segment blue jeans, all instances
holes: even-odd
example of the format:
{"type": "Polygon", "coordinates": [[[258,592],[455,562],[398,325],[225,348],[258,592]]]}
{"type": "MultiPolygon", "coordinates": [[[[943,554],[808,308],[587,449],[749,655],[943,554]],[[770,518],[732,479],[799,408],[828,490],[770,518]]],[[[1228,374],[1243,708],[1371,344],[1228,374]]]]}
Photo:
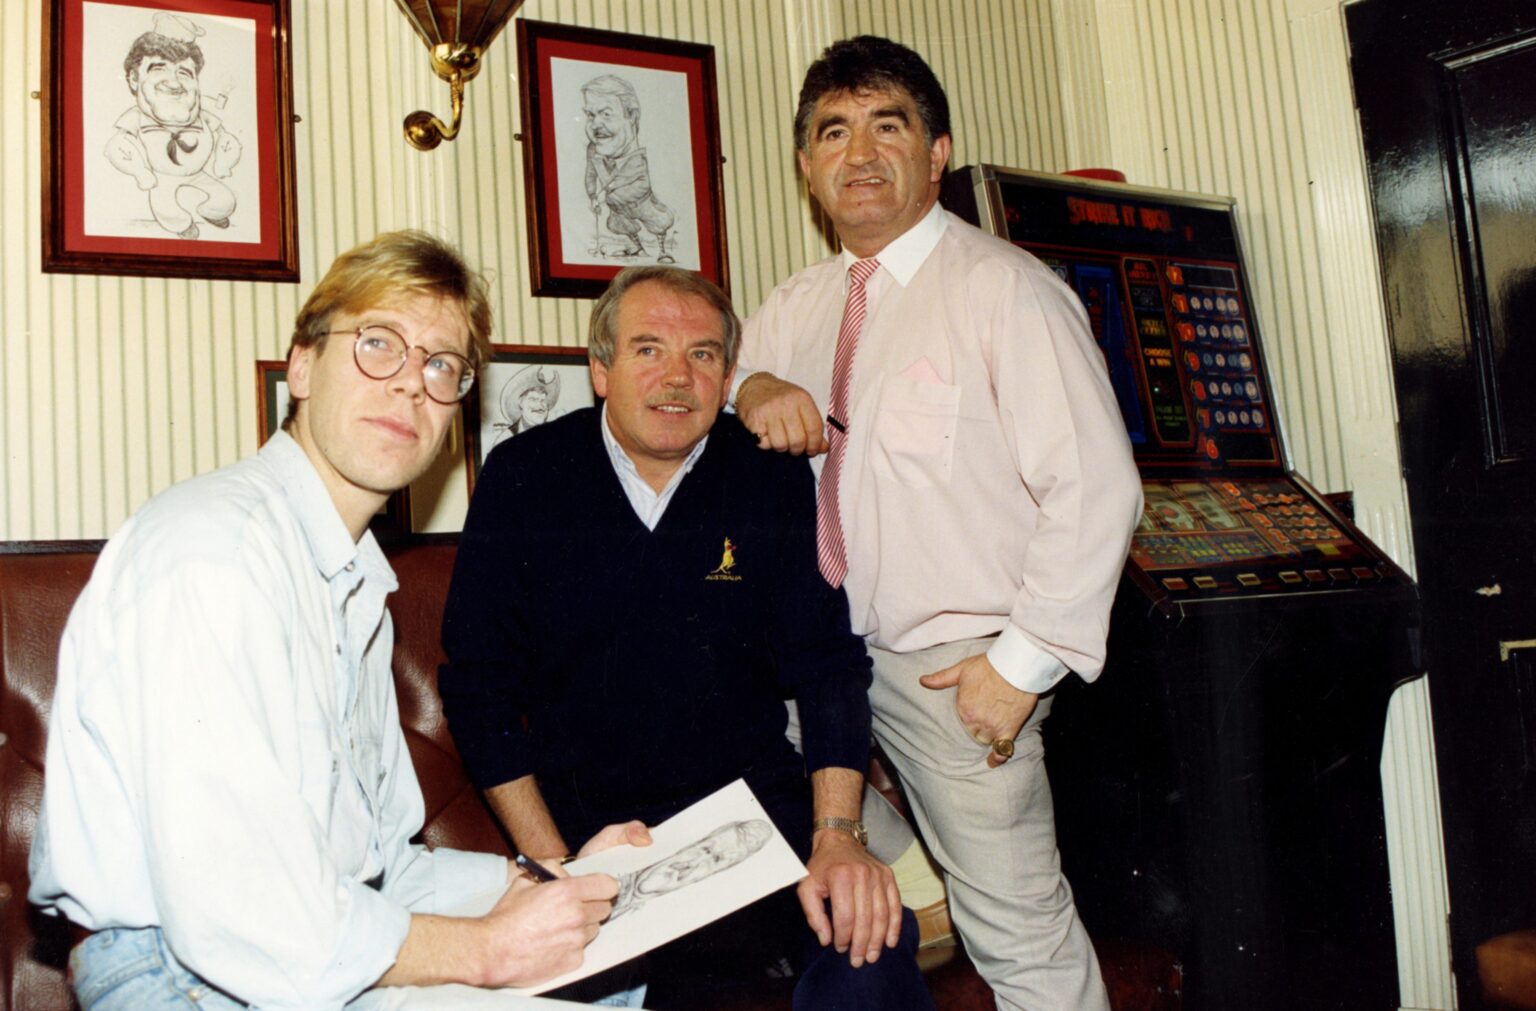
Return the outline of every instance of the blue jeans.
{"type": "MultiPolygon", "coordinates": [[[[211,986],[180,963],[172,955],[159,928],[115,928],[94,933],[71,952],[70,965],[74,991],[84,1011],[246,1011],[248,1005],[211,986]]],[[[600,984],[593,992],[607,995],[592,1001],[596,1005],[617,1007],[640,1007],[646,991],[645,983],[629,988],[633,974],[626,978],[618,974],[626,967],[620,967],[613,972],[611,987],[626,987],[617,992],[600,984]]]]}
{"type": "Polygon", "coordinates": [[[648,987],[644,982],[637,986],[623,991],[611,994],[593,1002],[598,1006],[604,1006],[634,1008],[641,1008],[648,987]]]}
{"type": "Polygon", "coordinates": [[[199,1009],[207,1011],[243,1011],[247,1006],[211,986],[180,964],[170,952],[160,928],[117,928],[96,932],[70,952],[70,963],[73,988],[84,1011],[149,1011],[199,1009]]]}

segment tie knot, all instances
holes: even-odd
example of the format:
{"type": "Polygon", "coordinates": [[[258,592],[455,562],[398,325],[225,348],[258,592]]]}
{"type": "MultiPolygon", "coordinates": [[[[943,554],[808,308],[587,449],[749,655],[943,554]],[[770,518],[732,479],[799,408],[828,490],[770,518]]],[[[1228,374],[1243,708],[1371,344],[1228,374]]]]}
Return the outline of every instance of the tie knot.
{"type": "Polygon", "coordinates": [[[849,268],[850,284],[862,287],[873,274],[878,270],[880,265],[877,258],[869,258],[855,261],[849,268]]]}

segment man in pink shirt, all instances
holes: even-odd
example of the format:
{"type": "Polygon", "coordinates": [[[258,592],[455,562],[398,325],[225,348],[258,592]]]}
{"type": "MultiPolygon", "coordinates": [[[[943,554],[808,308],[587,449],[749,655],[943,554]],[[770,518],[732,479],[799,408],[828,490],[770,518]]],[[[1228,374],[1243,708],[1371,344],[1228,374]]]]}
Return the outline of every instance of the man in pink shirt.
{"type": "Polygon", "coordinates": [[[822,573],[847,589],[854,632],[864,635],[876,669],[871,693],[876,737],[898,768],[925,839],[946,874],[954,922],[1002,1008],[1108,1008],[1097,962],[1060,870],[1040,733],[1054,685],[1070,670],[1090,680],[1102,669],[1110,604],[1141,504],[1140,483],[1102,358],[1077,297],[1034,257],[969,225],[938,207],[939,184],[951,149],[947,98],[928,66],[911,49],[867,35],[836,43],[807,71],[796,119],[797,159],[844,250],[777,286],[746,327],[742,359],[736,411],[765,448],[826,456],[817,491],[822,573]]]}

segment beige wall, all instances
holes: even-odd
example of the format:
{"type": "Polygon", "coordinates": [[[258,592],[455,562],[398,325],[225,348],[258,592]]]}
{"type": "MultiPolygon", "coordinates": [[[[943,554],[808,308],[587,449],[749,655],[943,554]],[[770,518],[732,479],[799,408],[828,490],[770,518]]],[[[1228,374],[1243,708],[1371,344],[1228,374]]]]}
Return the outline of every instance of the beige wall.
{"type": "MultiPolygon", "coordinates": [[[[499,342],[577,345],[583,341],[589,302],[530,296],[517,74],[514,30],[503,32],[468,91],[466,128],[459,140],[424,155],[407,148],[399,133],[402,116],[421,106],[446,114],[447,88],[430,75],[423,47],[388,1],[294,0],[292,20],[301,283],[295,285],[59,275],[40,273],[40,106],[40,2],[0,4],[0,103],[25,137],[4,147],[0,223],[6,243],[0,269],[0,539],[104,538],[147,497],[180,479],[233,461],[255,448],[256,432],[255,360],[282,357],[292,319],[303,296],[335,254],[383,229],[418,225],[452,237],[495,278],[499,342]]],[[[1064,166],[1049,4],[1045,0],[847,3],[806,0],[654,0],[605,3],[529,0],[521,16],[708,43],[716,49],[731,281],[740,308],[750,312],[777,280],[827,252],[794,172],[790,124],[798,81],[807,62],[828,41],[852,31],[890,32],[929,54],[956,104],[957,157],[1052,169],[1064,166]]],[[[458,443],[414,490],[418,529],[456,529],[466,506],[458,443]]]]}

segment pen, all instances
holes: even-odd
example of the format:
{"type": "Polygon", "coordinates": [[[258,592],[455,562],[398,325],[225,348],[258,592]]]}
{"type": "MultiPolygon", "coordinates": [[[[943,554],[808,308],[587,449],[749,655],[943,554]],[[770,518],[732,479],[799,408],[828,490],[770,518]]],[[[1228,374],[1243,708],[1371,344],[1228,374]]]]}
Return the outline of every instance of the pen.
{"type": "Polygon", "coordinates": [[[515,859],[515,863],[523,870],[539,882],[550,882],[558,880],[558,876],[554,874],[539,863],[519,853],[515,859]]]}

